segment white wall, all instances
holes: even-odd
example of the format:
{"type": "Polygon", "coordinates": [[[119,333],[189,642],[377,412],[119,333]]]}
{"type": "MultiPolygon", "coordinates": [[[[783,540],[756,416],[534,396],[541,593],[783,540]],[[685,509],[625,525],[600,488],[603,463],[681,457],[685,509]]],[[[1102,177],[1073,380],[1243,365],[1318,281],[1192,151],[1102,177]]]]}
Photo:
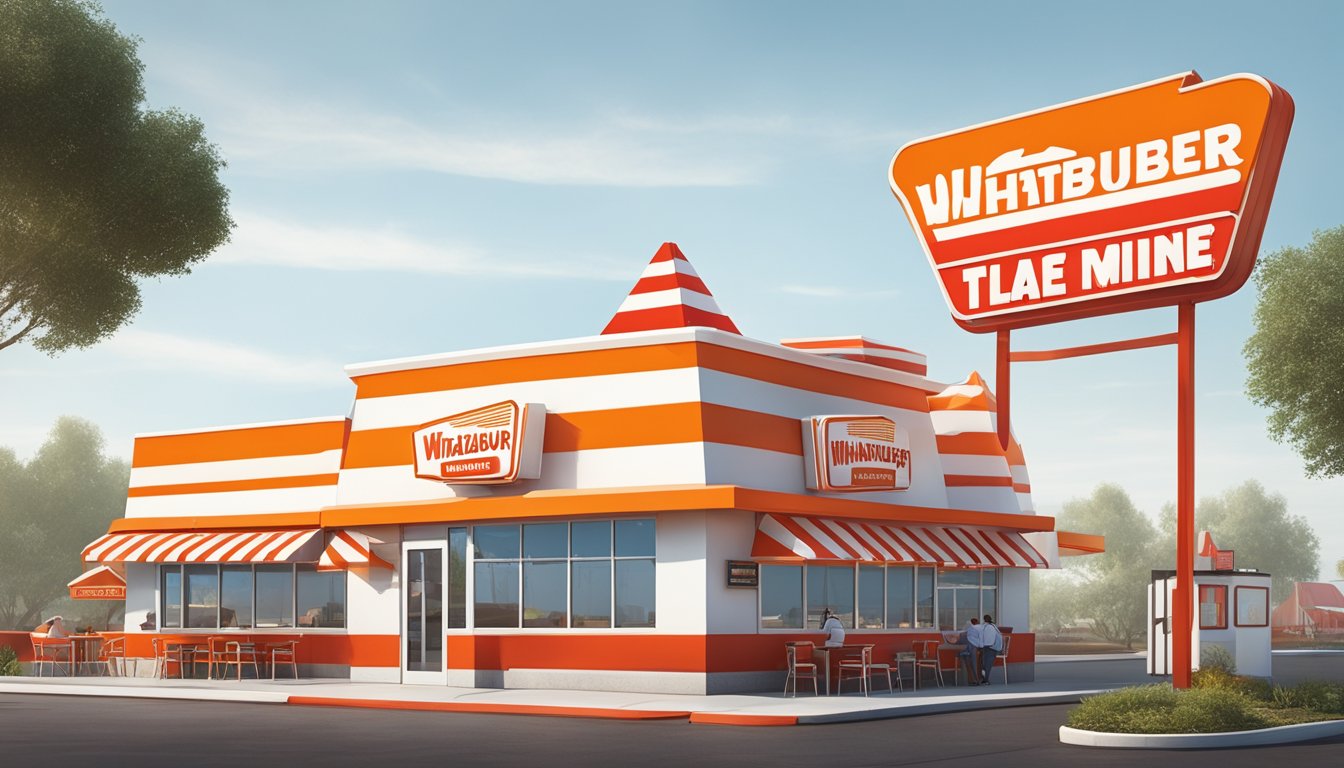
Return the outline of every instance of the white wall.
{"type": "Polygon", "coordinates": [[[392,571],[380,568],[358,568],[347,571],[347,632],[352,635],[365,634],[400,634],[400,532],[398,526],[380,526],[358,529],[371,538],[384,543],[373,545],[373,552],[398,568],[392,571]]]}
{"type": "Polygon", "coordinates": [[[751,634],[757,632],[757,590],[749,588],[729,588],[726,584],[726,560],[749,560],[756,527],[756,513],[730,510],[716,510],[706,513],[706,580],[707,630],[708,634],[751,634]]]}
{"type": "Polygon", "coordinates": [[[1004,568],[999,571],[1000,575],[999,598],[999,615],[994,617],[998,625],[1012,627],[1017,631],[1026,632],[1031,631],[1029,616],[1030,569],[1022,568],[1004,568]]]}
{"type": "Polygon", "coordinates": [[[157,570],[155,564],[141,563],[125,563],[125,572],[127,583],[125,608],[124,631],[131,632],[139,632],[141,623],[146,622],[148,613],[157,611],[157,570]]]}
{"type": "Polygon", "coordinates": [[[702,511],[660,513],[657,517],[656,530],[656,625],[659,634],[705,634],[707,630],[706,621],[706,513],[702,511]]]}

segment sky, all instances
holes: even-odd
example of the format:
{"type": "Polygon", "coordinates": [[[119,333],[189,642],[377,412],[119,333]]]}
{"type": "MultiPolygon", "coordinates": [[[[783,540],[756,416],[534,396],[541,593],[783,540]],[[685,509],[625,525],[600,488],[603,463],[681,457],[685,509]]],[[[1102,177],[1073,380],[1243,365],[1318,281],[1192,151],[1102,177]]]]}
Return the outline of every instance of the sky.
{"type": "MultiPolygon", "coordinates": [[[[109,454],[129,459],[136,433],[347,414],[355,391],[341,369],[348,363],[597,334],[662,241],[676,241],[743,334],[760,339],[860,334],[928,354],[931,377],[953,383],[977,369],[993,382],[994,337],[963,331],[952,321],[913,232],[887,182],[892,153],[914,139],[1195,69],[1206,79],[1242,72],[1261,74],[1292,93],[1297,112],[1261,251],[1308,243],[1314,231],[1344,225],[1333,177],[1344,169],[1340,144],[1343,5],[1328,2],[1110,3],[593,3],[305,2],[104,0],[105,15],[124,33],[139,36],[149,106],[199,115],[225,159],[235,228],[231,242],[186,276],[144,283],[142,313],[108,342],[52,357],[21,345],[0,352],[0,444],[31,457],[60,415],[82,416],[102,428],[109,454]]],[[[1175,350],[1163,347],[1013,368],[1012,423],[1028,459],[1036,508],[1049,515],[1103,482],[1118,482],[1153,519],[1175,496],[1175,350]]],[[[1343,479],[1307,479],[1299,456],[1266,436],[1266,412],[1247,400],[1242,346],[1253,330],[1254,285],[1197,309],[1196,496],[1211,496],[1254,478],[1310,522],[1320,538],[1322,578],[1344,557],[1343,479]]],[[[1177,312],[1161,309],[1015,332],[1014,349],[1045,349],[1172,332],[1177,312]]]]}

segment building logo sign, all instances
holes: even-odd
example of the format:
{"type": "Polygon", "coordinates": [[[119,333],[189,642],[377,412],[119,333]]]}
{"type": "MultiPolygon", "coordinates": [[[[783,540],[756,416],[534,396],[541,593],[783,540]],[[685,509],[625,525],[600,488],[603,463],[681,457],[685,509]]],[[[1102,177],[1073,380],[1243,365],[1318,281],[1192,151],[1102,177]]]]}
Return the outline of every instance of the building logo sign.
{"type": "Polygon", "coordinates": [[[506,401],[457,414],[423,425],[413,433],[416,477],[453,484],[504,484],[520,479],[537,479],[540,475],[542,445],[546,412],[544,405],[533,403],[521,405],[513,401],[506,401]]]}
{"type": "Polygon", "coordinates": [[[126,586],[77,586],[69,588],[69,592],[72,599],[113,600],[124,600],[126,596],[126,586]]]}
{"type": "Polygon", "coordinates": [[[908,489],[910,484],[911,453],[908,433],[889,418],[881,416],[818,416],[802,420],[806,484],[809,489],[823,491],[891,491],[908,489]]]}
{"type": "Polygon", "coordinates": [[[1279,87],[1255,75],[1236,75],[1204,82],[1193,72],[912,142],[894,154],[889,181],[919,237],[953,316],[967,330],[988,331],[1220,297],[1239,289],[1253,267],[1293,115],[1292,98],[1279,87]]]}

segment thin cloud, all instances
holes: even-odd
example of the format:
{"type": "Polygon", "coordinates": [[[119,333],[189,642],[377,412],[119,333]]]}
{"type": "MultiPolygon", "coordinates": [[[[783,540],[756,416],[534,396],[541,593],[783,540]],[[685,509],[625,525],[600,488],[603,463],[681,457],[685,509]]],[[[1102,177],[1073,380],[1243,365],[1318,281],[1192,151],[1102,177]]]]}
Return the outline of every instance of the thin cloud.
{"type": "Polygon", "coordinates": [[[332,361],[283,355],[245,346],[158,332],[127,328],[103,344],[102,348],[119,358],[137,363],[147,369],[206,374],[285,384],[327,384],[343,380],[343,366],[332,361]]]}
{"type": "Polygon", "coordinates": [[[433,243],[393,229],[364,229],[348,227],[314,226],[287,221],[246,211],[234,213],[238,226],[229,242],[207,262],[214,265],[260,265],[336,271],[373,271],[485,276],[539,277],[608,280],[630,279],[629,263],[622,265],[594,256],[552,255],[543,260],[524,257],[505,257],[475,246],[449,243],[433,243]]]}

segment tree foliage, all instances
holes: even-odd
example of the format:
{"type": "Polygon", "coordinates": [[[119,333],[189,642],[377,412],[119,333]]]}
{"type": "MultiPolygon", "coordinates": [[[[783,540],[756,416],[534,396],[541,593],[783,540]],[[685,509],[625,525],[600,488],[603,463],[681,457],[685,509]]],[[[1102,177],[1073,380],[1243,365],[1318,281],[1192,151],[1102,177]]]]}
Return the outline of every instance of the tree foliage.
{"type": "Polygon", "coordinates": [[[1218,548],[1235,550],[1236,567],[1252,568],[1272,574],[1272,601],[1276,604],[1290,596],[1293,582],[1314,580],[1317,576],[1319,544],[1316,534],[1304,517],[1288,514],[1286,498],[1279,494],[1267,494],[1260,482],[1249,480],[1219,496],[1202,498],[1196,508],[1196,529],[1210,531],[1218,548]]]}
{"type": "Polygon", "coordinates": [[[19,460],[11,449],[0,447],[0,628],[28,629],[39,623],[46,608],[67,594],[66,584],[83,571],[79,553],[84,546],[106,532],[109,524],[124,512],[129,475],[127,463],[104,456],[102,436],[97,428],[87,421],[65,416],[57,421],[45,443],[27,464],[19,460]]]}
{"type": "Polygon", "coordinates": [[[1095,633],[1105,639],[1132,649],[1135,641],[1144,637],[1148,626],[1146,596],[1152,570],[1160,567],[1163,560],[1160,548],[1161,538],[1149,517],[1136,508],[1126,492],[1118,485],[1104,484],[1097,487],[1089,498],[1067,501],[1058,520],[1058,528],[1104,535],[1107,550],[1100,554],[1070,559],[1070,567],[1076,569],[1080,582],[1076,592],[1076,617],[1091,621],[1095,633]]]}
{"type": "Polygon", "coordinates": [[[1272,439],[1291,444],[1303,459],[1307,473],[1315,478],[1344,475],[1344,389],[1339,378],[1344,371],[1344,269],[1344,226],[1326,231],[1316,233],[1307,248],[1288,247],[1261,258],[1255,276],[1259,299],[1254,314],[1255,331],[1243,346],[1248,368],[1247,393],[1252,401],[1270,409],[1268,425],[1272,439]]]}
{"type": "Polygon", "coordinates": [[[110,335],[138,311],[141,301],[137,280],[152,276],[181,275],[226,241],[233,224],[227,212],[228,192],[217,177],[225,164],[197,118],[172,110],[147,110],[136,40],[120,33],[95,4],[81,0],[0,0],[0,350],[25,338],[47,353],[88,346],[110,335]]]}

